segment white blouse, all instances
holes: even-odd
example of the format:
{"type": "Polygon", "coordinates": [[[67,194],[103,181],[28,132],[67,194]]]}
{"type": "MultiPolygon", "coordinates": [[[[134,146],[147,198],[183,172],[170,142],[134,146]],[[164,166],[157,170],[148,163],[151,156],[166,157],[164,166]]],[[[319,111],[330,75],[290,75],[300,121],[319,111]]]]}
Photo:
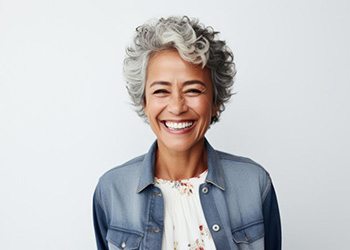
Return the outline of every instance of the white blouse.
{"type": "Polygon", "coordinates": [[[160,179],[155,177],[155,185],[161,189],[163,195],[165,208],[164,215],[164,228],[162,246],[162,250],[216,250],[215,245],[206,222],[200,201],[199,194],[199,186],[206,181],[207,170],[197,177],[175,181],[160,179]]]}

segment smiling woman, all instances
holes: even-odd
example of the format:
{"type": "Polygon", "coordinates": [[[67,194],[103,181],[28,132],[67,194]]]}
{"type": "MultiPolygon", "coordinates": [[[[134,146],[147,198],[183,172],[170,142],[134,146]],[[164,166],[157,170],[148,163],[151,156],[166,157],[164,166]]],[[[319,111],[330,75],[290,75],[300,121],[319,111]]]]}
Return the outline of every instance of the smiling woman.
{"type": "Polygon", "coordinates": [[[231,89],[235,72],[232,53],[224,41],[217,39],[217,32],[188,17],[171,17],[151,21],[137,28],[134,44],[128,48],[124,68],[128,91],[134,103],[137,113],[149,123],[157,139],[147,154],[140,156],[109,171],[101,177],[94,193],[93,210],[95,231],[98,249],[225,249],[277,250],[281,249],[281,231],[279,213],[275,192],[269,175],[264,168],[250,159],[216,151],[205,138],[209,126],[217,121],[231,95],[231,89]]]}
{"type": "MultiPolygon", "coordinates": [[[[172,152],[178,152],[185,156],[186,153],[188,158],[195,153],[201,152],[204,144],[204,136],[217,109],[213,103],[213,92],[209,69],[203,70],[200,66],[188,62],[182,59],[176,50],[163,50],[154,54],[149,60],[146,78],[144,111],[147,117],[152,129],[156,136],[159,150],[165,153],[159,155],[159,162],[164,155],[168,155],[172,152]]],[[[170,170],[156,165],[156,176],[168,179],[180,179],[192,177],[197,175],[203,171],[206,164],[202,163],[200,169],[190,169],[186,165],[168,166],[175,168],[170,170]],[[167,174],[163,175],[166,170],[167,174]]]]}

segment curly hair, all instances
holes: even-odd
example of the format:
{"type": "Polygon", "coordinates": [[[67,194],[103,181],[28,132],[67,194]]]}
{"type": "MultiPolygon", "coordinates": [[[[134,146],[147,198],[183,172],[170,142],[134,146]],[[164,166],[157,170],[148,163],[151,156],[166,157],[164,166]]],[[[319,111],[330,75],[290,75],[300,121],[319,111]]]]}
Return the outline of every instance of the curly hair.
{"type": "Polygon", "coordinates": [[[223,40],[217,39],[218,31],[214,31],[212,27],[207,27],[202,24],[195,18],[173,16],[166,18],[154,19],[136,28],[136,36],[134,37],[133,44],[126,49],[126,55],[123,70],[127,85],[128,92],[139,116],[147,120],[144,110],[145,87],[147,64],[152,53],[166,49],[176,49],[181,57],[186,61],[196,64],[201,64],[202,68],[206,67],[210,69],[213,86],[213,105],[218,106],[218,111],[212,119],[212,123],[217,122],[221,113],[225,109],[225,105],[232,95],[232,87],[236,72],[235,65],[233,61],[233,53],[223,40]]]}

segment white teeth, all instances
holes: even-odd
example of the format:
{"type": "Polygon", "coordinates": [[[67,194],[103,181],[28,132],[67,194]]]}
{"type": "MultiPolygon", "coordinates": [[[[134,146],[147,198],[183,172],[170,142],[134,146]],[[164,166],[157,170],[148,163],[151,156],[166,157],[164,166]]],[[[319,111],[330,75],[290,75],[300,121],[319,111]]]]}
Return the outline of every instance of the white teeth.
{"type": "Polygon", "coordinates": [[[165,125],[169,128],[178,130],[190,127],[191,125],[192,127],[193,122],[182,122],[178,123],[174,122],[167,122],[169,121],[165,122],[165,125]]]}

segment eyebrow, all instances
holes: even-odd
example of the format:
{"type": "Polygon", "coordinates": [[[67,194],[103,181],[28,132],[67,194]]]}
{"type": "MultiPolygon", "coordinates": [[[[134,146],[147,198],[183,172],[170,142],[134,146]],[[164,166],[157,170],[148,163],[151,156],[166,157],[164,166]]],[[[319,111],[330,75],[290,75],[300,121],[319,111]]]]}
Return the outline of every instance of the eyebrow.
{"type": "MultiPolygon", "coordinates": [[[[193,84],[199,84],[205,87],[208,87],[206,86],[208,85],[203,82],[199,80],[188,80],[190,81],[186,81],[182,84],[185,86],[193,84]]],[[[168,86],[173,84],[171,82],[163,81],[154,81],[156,82],[152,82],[150,86],[151,87],[155,85],[163,85],[168,86]]]]}

